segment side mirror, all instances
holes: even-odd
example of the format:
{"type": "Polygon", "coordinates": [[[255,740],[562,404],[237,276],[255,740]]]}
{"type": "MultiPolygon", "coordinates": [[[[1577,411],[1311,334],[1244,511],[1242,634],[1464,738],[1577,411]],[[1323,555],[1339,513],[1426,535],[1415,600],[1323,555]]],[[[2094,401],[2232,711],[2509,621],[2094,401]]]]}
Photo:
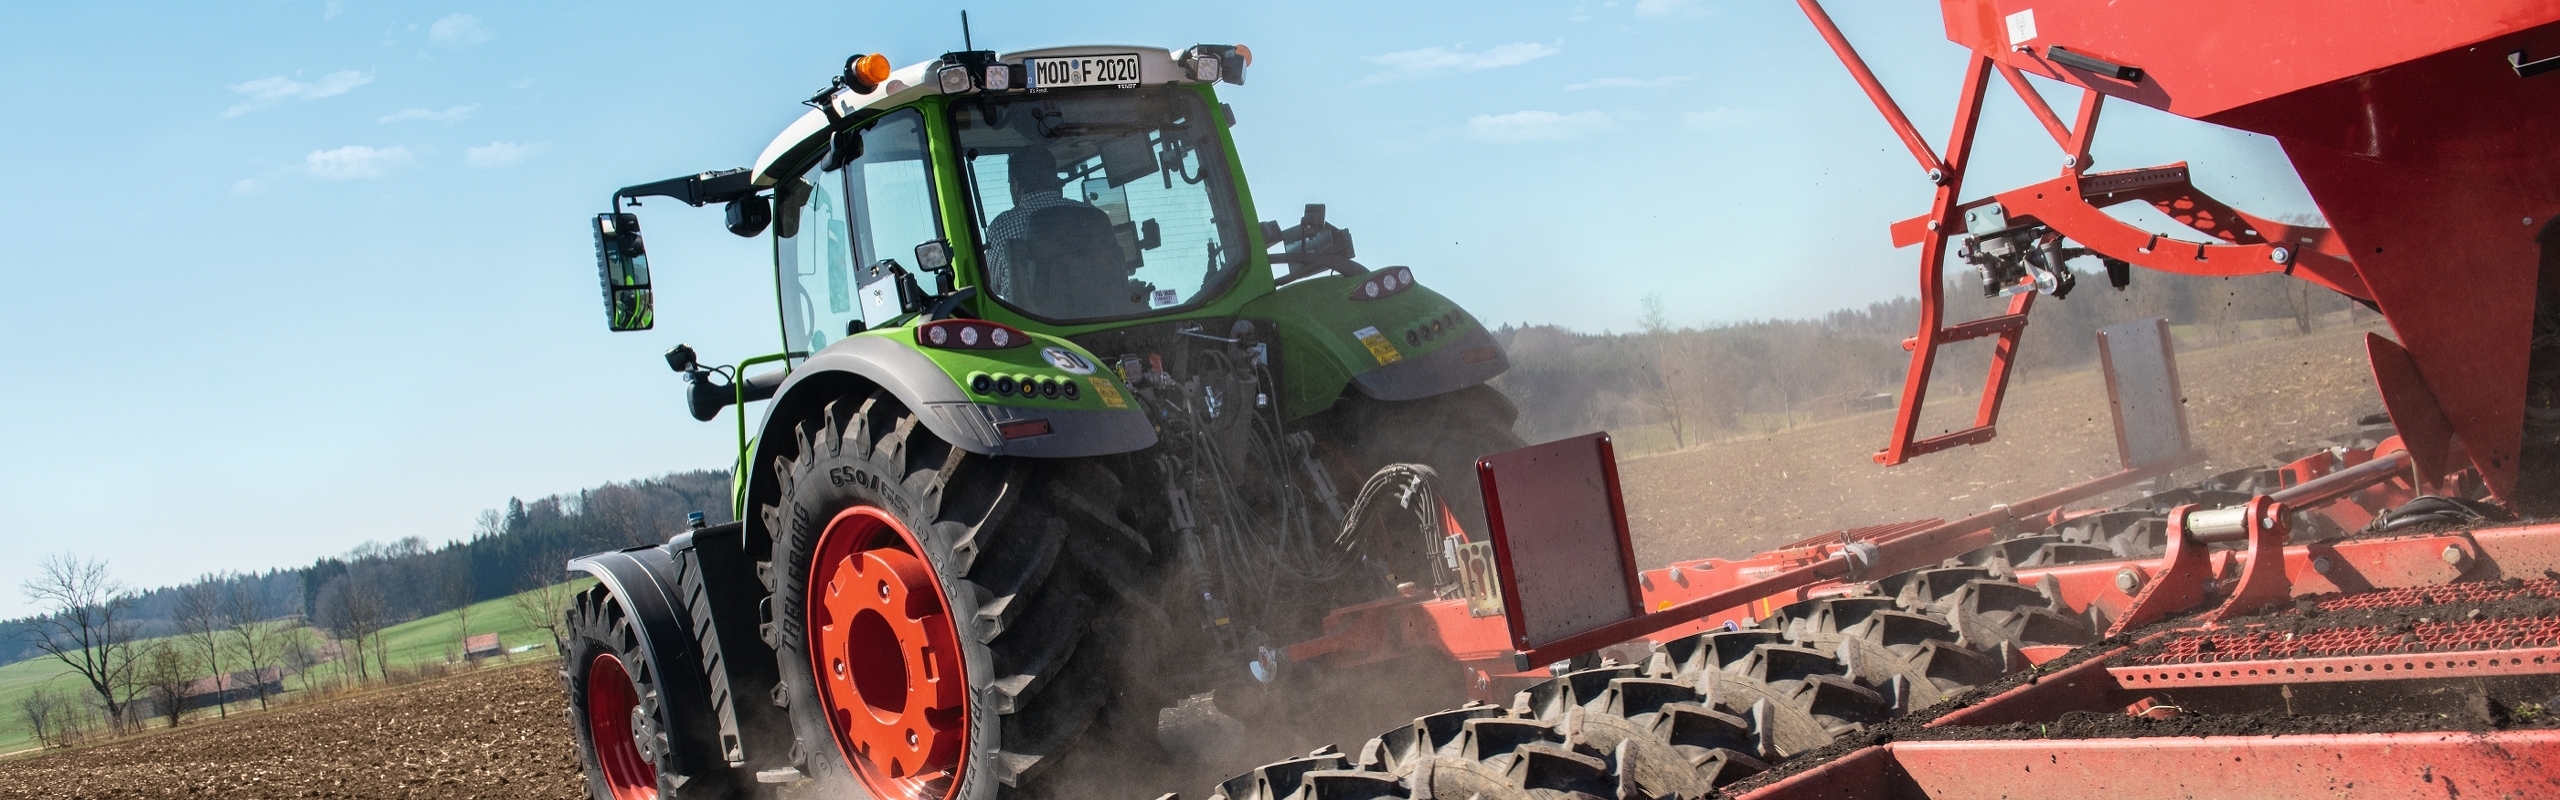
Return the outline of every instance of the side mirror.
{"type": "Polygon", "coordinates": [[[1159,225],[1156,219],[1151,218],[1141,221],[1137,243],[1141,250],[1153,250],[1161,246],[1162,242],[1159,225]]]}
{"type": "Polygon", "coordinates": [[[595,217],[594,229],[600,279],[608,316],[609,329],[616,332],[652,329],[654,322],[653,301],[645,249],[636,215],[624,213],[607,213],[595,217]]]}

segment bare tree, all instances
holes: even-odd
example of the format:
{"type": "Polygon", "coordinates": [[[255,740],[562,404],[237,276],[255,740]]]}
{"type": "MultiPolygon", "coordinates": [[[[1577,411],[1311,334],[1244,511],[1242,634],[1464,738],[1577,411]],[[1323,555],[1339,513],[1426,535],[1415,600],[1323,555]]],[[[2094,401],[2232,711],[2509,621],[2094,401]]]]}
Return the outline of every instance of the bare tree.
{"type": "Polygon", "coordinates": [[[63,743],[56,732],[58,724],[55,699],[40,687],[21,697],[18,704],[21,718],[36,741],[38,748],[61,747],[63,743]]]}
{"type": "Polygon", "coordinates": [[[104,561],[81,559],[68,554],[56,554],[40,563],[38,576],[22,585],[27,598],[42,610],[28,630],[27,639],[41,651],[62,662],[83,679],[102,704],[112,725],[121,725],[126,718],[124,708],[133,696],[135,622],[124,617],[133,599],[129,590],[111,578],[104,561]]]}
{"type": "Polygon", "coordinates": [[[178,727],[184,710],[184,703],[198,666],[191,655],[181,643],[165,640],[148,644],[140,658],[141,664],[138,681],[148,693],[158,715],[166,719],[170,728],[178,727]]]}
{"type": "Polygon", "coordinates": [[[1639,325],[1648,341],[1651,351],[1648,380],[1641,388],[1651,404],[1667,418],[1677,449],[1687,446],[1686,426],[1691,400],[1690,392],[1683,391],[1686,377],[1675,366],[1676,359],[1673,354],[1674,340],[1682,334],[1672,329],[1664,309],[1662,296],[1658,293],[1649,293],[1642,298],[1639,325]]]}
{"type": "Polygon", "coordinates": [[[469,659],[468,640],[472,634],[470,625],[475,586],[469,555],[463,552],[454,552],[451,557],[451,563],[447,571],[444,589],[446,603],[451,606],[456,625],[455,641],[463,648],[465,661],[469,659]]]}
{"type": "MultiPolygon", "coordinates": [[[[180,636],[202,659],[202,664],[216,677],[218,688],[223,674],[221,652],[224,636],[231,626],[222,596],[223,582],[208,578],[195,584],[179,589],[174,614],[180,629],[180,636]]],[[[218,715],[227,718],[227,702],[217,694],[218,715]]]]}
{"type": "Polygon", "coordinates": [[[507,598],[511,609],[522,624],[549,633],[556,652],[566,653],[566,615],[574,600],[577,588],[574,582],[562,579],[556,567],[546,567],[556,559],[542,557],[529,567],[520,582],[524,590],[507,598]]]}
{"type": "Polygon", "coordinates": [[[235,581],[224,598],[224,613],[229,623],[228,633],[235,649],[246,663],[253,692],[262,710],[267,707],[268,695],[262,672],[276,663],[279,627],[267,621],[268,611],[264,596],[249,581],[235,581]]]}
{"type": "Polygon", "coordinates": [[[322,591],[323,624],[329,628],[334,638],[352,643],[352,655],[359,682],[367,680],[366,659],[369,643],[376,646],[372,649],[375,665],[386,679],[390,676],[378,635],[384,626],[386,610],[380,592],[354,572],[332,579],[322,591]]]}

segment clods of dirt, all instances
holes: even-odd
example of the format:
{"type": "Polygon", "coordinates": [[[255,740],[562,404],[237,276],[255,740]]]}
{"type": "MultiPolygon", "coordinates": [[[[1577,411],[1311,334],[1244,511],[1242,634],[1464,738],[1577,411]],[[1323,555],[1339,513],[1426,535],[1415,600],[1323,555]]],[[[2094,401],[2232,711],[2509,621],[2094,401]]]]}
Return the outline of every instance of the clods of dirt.
{"type": "Polygon", "coordinates": [[[0,800],[71,800],[85,798],[233,797],[242,798],[584,798],[584,780],[568,727],[556,662],[484,670],[343,699],[206,722],[34,757],[0,761],[0,800]]]}

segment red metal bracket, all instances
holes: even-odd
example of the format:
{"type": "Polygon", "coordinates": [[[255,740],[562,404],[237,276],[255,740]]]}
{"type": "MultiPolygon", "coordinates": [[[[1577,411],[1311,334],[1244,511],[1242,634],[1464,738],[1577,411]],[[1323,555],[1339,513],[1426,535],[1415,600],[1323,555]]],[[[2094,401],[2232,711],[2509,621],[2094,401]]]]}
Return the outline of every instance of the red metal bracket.
{"type": "Polygon", "coordinates": [[[2285,545],[2289,534],[2290,508],[2266,495],[2253,497],[2243,508],[2242,517],[2247,527],[2248,547],[2241,573],[2231,584],[2229,597],[2222,605],[2205,615],[2205,621],[2218,623],[2288,601],[2291,596],[2291,584],[2284,562],[2285,545]]]}
{"type": "Polygon", "coordinates": [[[2177,507],[2168,515],[2169,529],[2166,538],[2166,552],[2160,563],[2161,571],[2152,576],[2107,632],[2111,637],[2183,612],[2201,603],[2206,595],[2205,583],[2214,577],[2206,546],[2189,535],[2186,529],[2189,514],[2198,507],[2192,505],[2177,507]]]}

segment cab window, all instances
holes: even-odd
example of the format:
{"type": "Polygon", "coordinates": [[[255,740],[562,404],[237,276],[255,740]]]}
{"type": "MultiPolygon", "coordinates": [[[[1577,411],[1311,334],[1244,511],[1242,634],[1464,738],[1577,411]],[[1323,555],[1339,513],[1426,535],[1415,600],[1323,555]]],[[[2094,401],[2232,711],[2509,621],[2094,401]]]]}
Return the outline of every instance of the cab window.
{"type": "Polygon", "coordinates": [[[854,322],[879,325],[903,313],[892,276],[899,270],[913,271],[913,248],[939,237],[921,114],[910,109],[886,115],[862,132],[863,155],[832,172],[816,168],[778,190],[776,241],[783,324],[788,349],[814,352],[850,334],[854,322]]]}

